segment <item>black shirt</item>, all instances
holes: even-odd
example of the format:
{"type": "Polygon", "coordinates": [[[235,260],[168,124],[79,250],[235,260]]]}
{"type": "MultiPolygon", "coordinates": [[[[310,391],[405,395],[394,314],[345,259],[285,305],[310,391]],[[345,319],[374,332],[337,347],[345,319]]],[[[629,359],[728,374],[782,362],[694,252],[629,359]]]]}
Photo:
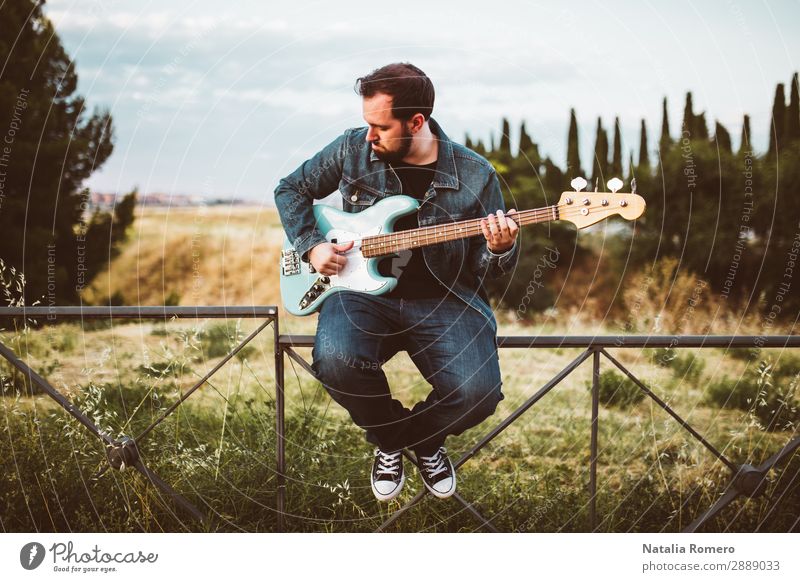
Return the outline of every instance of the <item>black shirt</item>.
{"type": "MultiPolygon", "coordinates": [[[[395,256],[387,257],[380,262],[379,267],[381,274],[398,278],[398,285],[386,297],[409,299],[430,298],[441,298],[448,294],[448,289],[437,281],[425,264],[422,248],[401,251],[395,256]]],[[[393,167],[402,184],[402,193],[422,201],[435,176],[437,162],[424,165],[413,165],[405,163],[393,167]]],[[[399,218],[395,223],[393,232],[419,228],[417,212],[399,218]]]]}

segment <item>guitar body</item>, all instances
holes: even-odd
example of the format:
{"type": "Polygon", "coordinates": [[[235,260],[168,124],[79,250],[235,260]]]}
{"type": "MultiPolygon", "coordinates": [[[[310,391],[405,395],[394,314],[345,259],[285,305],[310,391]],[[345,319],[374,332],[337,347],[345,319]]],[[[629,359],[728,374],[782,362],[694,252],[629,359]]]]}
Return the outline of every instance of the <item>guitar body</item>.
{"type": "Polygon", "coordinates": [[[382,257],[366,258],[361,253],[361,241],[364,237],[390,233],[397,219],[417,211],[419,203],[416,199],[403,195],[392,195],[357,213],[348,213],[328,205],[314,205],[313,209],[318,229],[329,242],[342,243],[355,240],[353,247],[343,255],[348,259],[345,268],[337,275],[324,276],[314,271],[310,264],[302,261],[288,240],[284,240],[280,263],[280,282],[283,305],[290,314],[301,316],[311,314],[319,309],[323,301],[335,293],[350,290],[379,295],[389,292],[397,286],[397,278],[380,275],[377,264],[382,257]]]}

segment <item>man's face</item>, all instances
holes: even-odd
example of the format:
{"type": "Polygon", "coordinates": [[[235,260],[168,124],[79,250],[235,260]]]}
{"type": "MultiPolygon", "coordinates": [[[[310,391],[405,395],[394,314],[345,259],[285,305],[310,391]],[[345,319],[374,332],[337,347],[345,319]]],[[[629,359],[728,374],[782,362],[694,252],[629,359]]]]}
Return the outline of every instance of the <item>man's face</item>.
{"type": "Polygon", "coordinates": [[[413,136],[409,127],[410,122],[405,122],[395,118],[392,113],[392,97],[383,93],[377,93],[373,97],[363,97],[363,116],[369,127],[366,139],[371,145],[372,149],[379,158],[390,163],[397,163],[407,156],[411,148],[413,136]]]}

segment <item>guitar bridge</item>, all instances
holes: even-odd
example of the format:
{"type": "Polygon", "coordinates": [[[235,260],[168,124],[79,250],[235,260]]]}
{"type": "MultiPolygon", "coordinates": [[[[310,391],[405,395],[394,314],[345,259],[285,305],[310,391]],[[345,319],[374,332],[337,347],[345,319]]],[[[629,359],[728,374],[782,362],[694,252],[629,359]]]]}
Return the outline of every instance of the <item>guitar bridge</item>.
{"type": "Polygon", "coordinates": [[[281,256],[281,266],[282,274],[285,276],[297,275],[301,273],[299,254],[293,249],[287,249],[282,251],[281,256]]]}

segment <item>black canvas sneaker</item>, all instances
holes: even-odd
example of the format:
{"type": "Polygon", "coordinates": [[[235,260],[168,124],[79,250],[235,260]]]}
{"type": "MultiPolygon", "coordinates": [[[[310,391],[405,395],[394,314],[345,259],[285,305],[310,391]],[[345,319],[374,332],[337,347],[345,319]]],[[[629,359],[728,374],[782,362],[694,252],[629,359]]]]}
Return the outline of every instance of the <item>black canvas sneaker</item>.
{"type": "Polygon", "coordinates": [[[384,452],[376,447],[374,461],[371,474],[371,480],[372,490],[376,498],[381,501],[388,501],[396,497],[401,491],[405,481],[405,477],[402,458],[402,451],[391,453],[384,452]]]}
{"type": "Polygon", "coordinates": [[[454,467],[448,456],[445,447],[440,447],[432,456],[425,456],[418,453],[417,458],[422,479],[426,487],[430,493],[439,498],[446,498],[452,496],[456,489],[456,476],[454,467]]]}

